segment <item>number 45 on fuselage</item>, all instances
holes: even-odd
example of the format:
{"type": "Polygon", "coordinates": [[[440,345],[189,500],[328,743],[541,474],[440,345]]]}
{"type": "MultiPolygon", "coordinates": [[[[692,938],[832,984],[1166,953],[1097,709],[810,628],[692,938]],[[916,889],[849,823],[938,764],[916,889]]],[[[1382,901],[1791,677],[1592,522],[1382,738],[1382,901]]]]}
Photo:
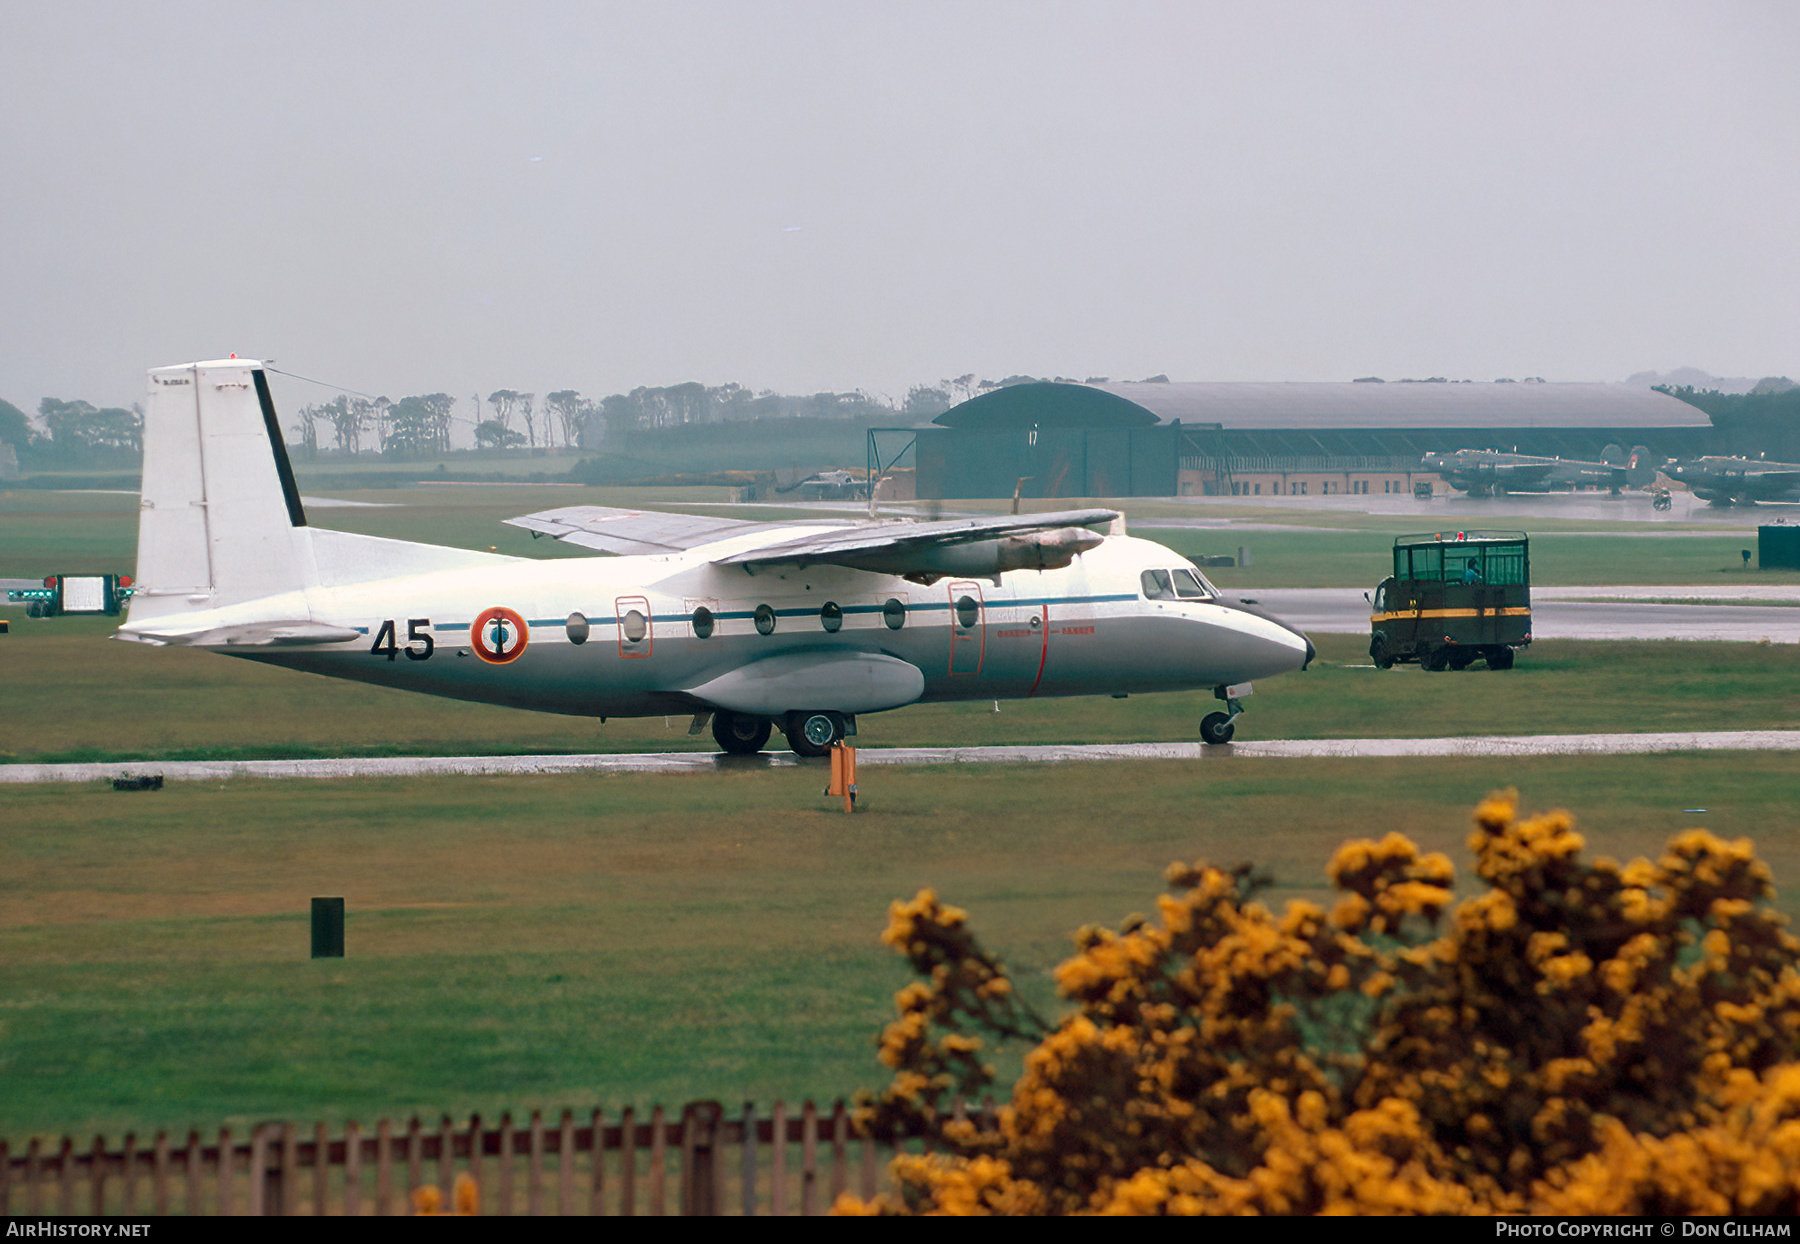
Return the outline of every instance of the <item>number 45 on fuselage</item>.
{"type": "Polygon", "coordinates": [[[543,561],[357,535],[308,526],[261,363],[234,359],[155,369],[149,373],[137,586],[120,639],[201,647],[304,671],[519,708],[592,716],[696,715],[728,752],[757,752],[778,726],[796,752],[814,756],[856,729],[856,717],[921,702],[1211,689],[1227,706],[1202,725],[1206,742],[1227,742],[1246,683],[1307,665],[1313,648],[1293,627],[1222,597],[1192,565],[1159,544],[1124,536],[1122,518],[1111,509],[923,522],[766,522],[581,506],[508,520],[533,532],[617,556],[543,561]]]}

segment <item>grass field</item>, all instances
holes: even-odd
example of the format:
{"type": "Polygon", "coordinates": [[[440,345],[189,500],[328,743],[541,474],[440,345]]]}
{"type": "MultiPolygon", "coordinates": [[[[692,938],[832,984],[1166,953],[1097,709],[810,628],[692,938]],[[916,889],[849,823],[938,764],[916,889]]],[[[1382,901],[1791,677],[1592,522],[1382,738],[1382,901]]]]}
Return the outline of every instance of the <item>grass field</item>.
{"type": "MultiPolygon", "coordinates": [[[[818,767],[695,775],[194,783],[129,794],[98,784],[0,787],[0,1136],[236,1124],[273,1117],[310,1119],[717,1099],[826,1098],[882,1081],[871,1047],[904,969],[876,944],[887,903],[928,884],[964,907],[1038,1003],[1054,1008],[1048,976],[1078,925],[1151,910],[1164,866],[1176,859],[1255,860],[1277,876],[1273,900],[1316,895],[1325,859],[1345,836],[1401,830],[1459,860],[1470,807],[1492,788],[1516,784],[1529,807],[1573,807],[1600,853],[1649,854],[1690,823],[1757,839],[1781,883],[1800,879],[1800,821],[1789,754],[1508,759],[1269,761],[869,770],[854,818],[821,799],[818,767]],[[326,893],[348,900],[348,958],[307,960],[307,900],[326,893]]],[[[458,703],[301,675],[212,654],[114,643],[111,619],[27,620],[16,606],[0,645],[0,760],[667,750],[695,747],[684,719],[601,722],[458,703]]],[[[1261,684],[1239,731],[1251,738],[1800,727],[1787,646],[1542,642],[1506,674],[1371,670],[1357,636],[1322,636],[1314,669],[1261,684]]],[[[925,706],[863,719],[865,746],[1192,739],[1206,696],[1170,696],[925,706]]],[[[397,505],[315,509],[320,525],[534,556],[569,555],[498,520],[555,504],[643,504],[635,491],[505,486],[345,494],[397,505]]],[[[1373,585],[1405,520],[1295,512],[1255,513],[1295,529],[1240,534],[1144,529],[1194,553],[1253,548],[1255,566],[1218,574],[1229,586],[1373,585]]],[[[130,569],[137,499],[127,494],[0,492],[0,578],[130,569]]],[[[1737,536],[1533,535],[1539,583],[1778,582],[1731,570],[1737,536]]],[[[717,489],[654,496],[655,501],[718,502],[717,489]]]]}
{"type": "Polygon", "coordinates": [[[334,1119],[574,1105],[824,1097],[882,1082],[871,1044],[905,972],[877,943],[887,903],[929,884],[963,907],[1039,1004],[1054,1008],[1047,974],[1079,925],[1151,910],[1163,867],[1175,859],[1255,860],[1276,874],[1271,901],[1318,895],[1323,862],[1346,835],[1400,830],[1459,861],[1472,803],[1493,788],[1516,783],[1528,806],[1575,808],[1596,853],[1654,854],[1671,834],[1693,823],[1757,840],[1782,882],[1800,868],[1791,756],[1715,755],[1522,760],[1142,762],[1035,769],[990,767],[871,771],[855,817],[831,808],[816,769],[706,775],[172,784],[160,792],[118,793],[102,784],[0,788],[0,1136],[198,1126],[275,1117],[334,1119]],[[347,898],[347,958],[308,960],[308,898],[321,893],[347,898]]]}

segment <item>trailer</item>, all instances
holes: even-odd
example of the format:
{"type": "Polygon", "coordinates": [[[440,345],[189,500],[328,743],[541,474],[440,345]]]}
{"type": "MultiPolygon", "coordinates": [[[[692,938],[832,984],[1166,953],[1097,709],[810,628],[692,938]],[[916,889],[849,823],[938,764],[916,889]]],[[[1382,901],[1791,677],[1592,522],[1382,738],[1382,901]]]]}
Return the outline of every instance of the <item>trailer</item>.
{"type": "Polygon", "coordinates": [[[1394,573],[1377,586],[1372,598],[1370,656],[1377,668],[1387,669],[1398,663],[1417,663],[1429,671],[1460,670],[1481,659],[1494,671],[1512,668],[1516,651],[1531,643],[1530,574],[1528,538],[1525,532],[1455,531],[1398,536],[1393,544],[1394,573]]]}

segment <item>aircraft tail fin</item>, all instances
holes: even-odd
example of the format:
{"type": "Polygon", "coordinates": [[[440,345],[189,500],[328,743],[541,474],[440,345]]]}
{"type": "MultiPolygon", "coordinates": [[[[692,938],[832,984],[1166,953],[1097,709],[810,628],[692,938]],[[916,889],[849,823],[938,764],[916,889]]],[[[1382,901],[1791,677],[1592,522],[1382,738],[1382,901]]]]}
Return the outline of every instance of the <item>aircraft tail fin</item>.
{"type": "MultiPolygon", "coordinates": [[[[125,632],[144,634],[182,634],[180,616],[273,597],[270,617],[287,623],[310,616],[304,591],[388,578],[512,562],[508,556],[309,527],[262,362],[230,359],[153,369],[149,374],[144,431],[144,461],[136,583],[125,632]]],[[[200,618],[197,634],[217,625],[200,618]]]]}
{"type": "Polygon", "coordinates": [[[306,550],[293,534],[307,523],[261,362],[231,358],[150,370],[144,422],[144,461],[136,583],[129,614],[133,623],[164,615],[205,610],[302,588],[307,577],[306,550]]]}
{"type": "Polygon", "coordinates": [[[1600,461],[1608,466],[1624,466],[1626,462],[1626,453],[1623,447],[1616,443],[1608,443],[1601,452],[1600,461]]]}
{"type": "Polygon", "coordinates": [[[1659,463],[1653,457],[1648,447],[1641,445],[1635,445],[1626,462],[1626,480],[1631,487],[1646,487],[1653,483],[1658,470],[1659,463]]]}

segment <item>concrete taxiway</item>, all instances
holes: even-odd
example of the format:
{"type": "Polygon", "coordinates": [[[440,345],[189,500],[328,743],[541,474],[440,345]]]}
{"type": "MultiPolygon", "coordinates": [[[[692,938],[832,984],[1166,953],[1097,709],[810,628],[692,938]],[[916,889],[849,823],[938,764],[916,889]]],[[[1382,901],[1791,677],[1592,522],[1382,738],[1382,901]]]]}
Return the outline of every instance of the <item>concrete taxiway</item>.
{"type": "MultiPolygon", "coordinates": [[[[1214,747],[1191,742],[1079,745],[996,746],[957,748],[862,748],[857,751],[858,767],[960,764],[1044,764],[1122,760],[1220,761],[1232,758],[1255,758],[1594,755],[1712,751],[1800,751],[1800,731],[1720,731],[1624,734],[1493,736],[1423,739],[1344,739],[1252,741],[1214,747]]],[[[790,752],[776,751],[743,758],[710,752],[403,758],[376,758],[146,763],[18,764],[0,766],[0,783],[84,782],[153,774],[174,781],[215,781],[239,777],[332,779],[388,777],[516,775],[583,773],[708,773],[827,765],[825,760],[803,760],[790,752]]]]}
{"type": "MultiPolygon", "coordinates": [[[[1537,639],[1665,639],[1800,643],[1800,593],[1791,587],[1641,587],[1532,588],[1533,636],[1537,639]],[[1724,603],[1743,600],[1768,601],[1754,604],[1724,603]]],[[[1371,607],[1359,588],[1237,590],[1226,596],[1253,600],[1305,632],[1369,634],[1371,607]]]]}

